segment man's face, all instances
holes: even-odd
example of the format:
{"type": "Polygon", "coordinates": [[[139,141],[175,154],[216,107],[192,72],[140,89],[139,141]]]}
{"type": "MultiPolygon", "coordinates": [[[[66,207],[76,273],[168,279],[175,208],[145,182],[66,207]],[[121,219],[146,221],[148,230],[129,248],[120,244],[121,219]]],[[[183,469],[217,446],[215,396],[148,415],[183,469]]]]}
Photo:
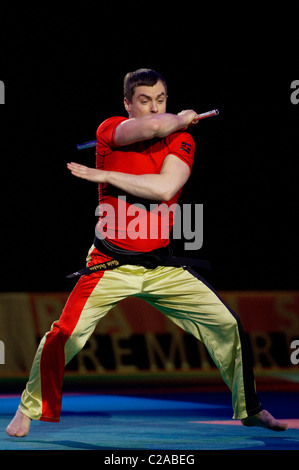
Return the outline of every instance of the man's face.
{"type": "Polygon", "coordinates": [[[135,88],[135,89],[131,104],[125,97],[124,104],[130,118],[138,118],[146,115],[153,114],[160,114],[166,112],[166,105],[167,99],[165,87],[161,81],[159,81],[153,86],[139,86],[135,88]]]}

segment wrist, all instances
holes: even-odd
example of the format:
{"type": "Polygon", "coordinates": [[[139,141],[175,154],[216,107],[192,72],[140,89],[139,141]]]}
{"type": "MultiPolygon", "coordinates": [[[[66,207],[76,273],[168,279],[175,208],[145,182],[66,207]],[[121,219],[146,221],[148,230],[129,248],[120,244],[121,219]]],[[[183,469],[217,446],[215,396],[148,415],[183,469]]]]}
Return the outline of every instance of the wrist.
{"type": "Polygon", "coordinates": [[[184,112],[177,114],[178,122],[179,129],[185,129],[187,128],[189,124],[189,119],[188,121],[186,114],[184,112]]]}
{"type": "Polygon", "coordinates": [[[104,183],[110,183],[109,178],[109,176],[111,172],[106,170],[101,170],[101,181],[99,182],[104,183]]]}

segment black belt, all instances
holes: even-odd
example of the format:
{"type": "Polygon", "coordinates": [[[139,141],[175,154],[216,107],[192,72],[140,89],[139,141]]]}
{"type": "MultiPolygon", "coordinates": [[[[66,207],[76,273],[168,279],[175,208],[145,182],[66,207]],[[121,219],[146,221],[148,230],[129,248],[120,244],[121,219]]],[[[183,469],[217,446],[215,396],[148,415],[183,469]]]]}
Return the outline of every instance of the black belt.
{"type": "Polygon", "coordinates": [[[169,247],[159,249],[144,253],[122,250],[117,247],[113,250],[113,245],[97,238],[95,238],[94,243],[95,247],[102,253],[111,257],[113,259],[88,267],[86,267],[67,276],[67,278],[73,278],[83,275],[87,275],[97,271],[114,269],[125,264],[136,265],[140,265],[150,269],[154,269],[158,266],[165,266],[182,267],[191,266],[211,270],[211,266],[209,261],[190,258],[173,256],[172,251],[169,247]]]}

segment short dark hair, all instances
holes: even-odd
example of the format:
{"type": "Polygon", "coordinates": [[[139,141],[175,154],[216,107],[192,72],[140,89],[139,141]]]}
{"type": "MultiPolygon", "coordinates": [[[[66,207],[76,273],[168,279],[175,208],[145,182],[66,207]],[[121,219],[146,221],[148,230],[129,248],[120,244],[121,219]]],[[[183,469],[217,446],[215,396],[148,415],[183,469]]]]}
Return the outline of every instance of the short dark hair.
{"type": "Polygon", "coordinates": [[[127,73],[124,79],[124,96],[131,104],[134,93],[136,87],[141,86],[154,86],[158,81],[162,82],[165,88],[167,95],[167,85],[165,80],[161,74],[151,69],[142,68],[132,72],[127,73]]]}

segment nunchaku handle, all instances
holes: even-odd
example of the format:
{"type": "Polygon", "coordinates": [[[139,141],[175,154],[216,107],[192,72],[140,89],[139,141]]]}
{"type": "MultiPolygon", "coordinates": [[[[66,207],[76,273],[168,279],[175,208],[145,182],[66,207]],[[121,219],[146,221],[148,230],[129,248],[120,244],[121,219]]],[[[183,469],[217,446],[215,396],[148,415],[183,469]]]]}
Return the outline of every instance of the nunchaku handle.
{"type": "Polygon", "coordinates": [[[199,113],[196,119],[195,117],[195,121],[197,121],[214,116],[218,115],[219,114],[219,110],[217,109],[213,109],[215,110],[210,111],[200,114],[199,113]]]}

